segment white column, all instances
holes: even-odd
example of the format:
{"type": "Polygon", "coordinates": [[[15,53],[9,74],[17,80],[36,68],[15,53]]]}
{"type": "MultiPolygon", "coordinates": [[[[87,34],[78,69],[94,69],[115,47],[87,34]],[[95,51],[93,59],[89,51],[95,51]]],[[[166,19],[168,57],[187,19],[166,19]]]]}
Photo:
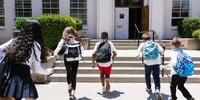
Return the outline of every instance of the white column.
{"type": "Polygon", "coordinates": [[[150,22],[149,27],[150,30],[155,30],[158,35],[160,38],[161,39],[165,38],[164,37],[164,30],[165,24],[164,26],[164,21],[165,15],[164,17],[165,13],[165,5],[163,0],[149,0],[149,24],[150,22]]]}
{"type": "Polygon", "coordinates": [[[114,37],[114,0],[97,0],[97,38],[100,38],[101,36],[101,32],[105,32],[104,31],[108,32],[109,36],[109,39],[113,39],[114,37]]]}

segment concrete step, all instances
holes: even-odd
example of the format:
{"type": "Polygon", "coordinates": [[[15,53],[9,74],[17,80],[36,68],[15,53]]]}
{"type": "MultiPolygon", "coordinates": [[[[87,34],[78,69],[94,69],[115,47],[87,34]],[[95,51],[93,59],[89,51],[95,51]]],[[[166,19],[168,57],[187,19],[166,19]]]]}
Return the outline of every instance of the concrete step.
{"type": "MultiPolygon", "coordinates": [[[[141,57],[138,59],[135,57],[116,57],[115,61],[142,61],[142,58],[141,57]]],[[[85,56],[83,57],[85,61],[91,61],[91,56],[85,56]]],[[[192,57],[193,61],[200,61],[200,57],[192,57]]],[[[163,60],[168,61],[170,60],[170,57],[164,57],[166,58],[163,60]]],[[[134,56],[133,53],[132,55],[134,56]]]]}
{"type": "MultiPolygon", "coordinates": [[[[111,82],[129,83],[129,82],[133,83],[131,82],[138,83],[143,83],[145,82],[144,77],[144,75],[142,74],[111,74],[110,78],[111,80],[111,82]]],[[[77,74],[77,81],[80,82],[100,82],[99,75],[100,74],[77,74]]],[[[53,74],[50,78],[51,82],[66,82],[66,74],[53,74]]],[[[195,75],[188,77],[188,78],[187,82],[190,83],[199,83],[200,81],[199,79],[200,75],[195,75]]],[[[165,77],[161,77],[161,82],[164,83],[168,83],[170,82],[170,78],[167,76],[163,76],[165,77]]]]}
{"type": "MultiPolygon", "coordinates": [[[[115,74],[144,74],[144,67],[113,67],[112,70],[112,72],[110,73],[115,74]]],[[[97,66],[96,68],[88,67],[79,67],[78,70],[78,74],[98,74],[99,72],[97,66]]],[[[54,73],[59,74],[65,74],[66,72],[66,71],[65,67],[55,67],[54,69],[54,73]]],[[[194,75],[198,75],[199,74],[200,76],[200,68],[195,68],[194,75]]],[[[170,68],[168,68],[165,70],[165,74],[166,73],[170,74],[170,68]]]]}
{"type": "MultiPolygon", "coordinates": [[[[141,62],[143,61],[114,61],[113,66],[114,67],[122,67],[120,66],[132,67],[143,66],[145,65],[141,62]]],[[[79,66],[90,66],[92,61],[80,61],[79,66]]],[[[55,64],[55,66],[64,66],[63,62],[61,61],[56,61],[55,64]]],[[[194,62],[195,67],[200,67],[200,61],[194,61],[193,64],[194,62]]],[[[165,61],[166,64],[170,62],[169,61],[165,61]]]]}

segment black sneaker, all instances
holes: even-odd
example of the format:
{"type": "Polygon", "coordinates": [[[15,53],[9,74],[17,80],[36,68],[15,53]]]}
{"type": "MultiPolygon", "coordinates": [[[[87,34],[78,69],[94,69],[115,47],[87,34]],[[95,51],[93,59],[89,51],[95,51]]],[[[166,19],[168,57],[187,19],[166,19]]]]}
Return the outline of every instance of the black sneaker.
{"type": "Polygon", "coordinates": [[[152,94],[152,90],[150,89],[146,89],[146,91],[148,94],[152,94]]]}

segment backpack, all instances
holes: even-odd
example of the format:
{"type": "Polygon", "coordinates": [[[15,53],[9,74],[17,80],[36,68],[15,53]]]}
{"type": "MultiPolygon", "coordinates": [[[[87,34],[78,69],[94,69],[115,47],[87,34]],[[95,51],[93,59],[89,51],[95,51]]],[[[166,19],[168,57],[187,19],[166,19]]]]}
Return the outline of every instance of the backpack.
{"type": "Polygon", "coordinates": [[[78,60],[80,60],[81,49],[80,44],[81,43],[69,43],[69,39],[65,45],[66,49],[64,53],[64,57],[67,58],[67,61],[76,61],[78,57],[78,60]]]}
{"type": "Polygon", "coordinates": [[[97,49],[96,54],[96,62],[101,63],[105,63],[110,61],[111,59],[111,54],[112,56],[111,51],[110,43],[106,41],[104,41],[100,43],[97,49]]]}
{"type": "Polygon", "coordinates": [[[142,51],[143,49],[142,54],[143,52],[143,59],[146,60],[152,60],[157,58],[158,56],[159,51],[158,50],[158,45],[157,45],[152,41],[146,41],[144,44],[142,51]]]}
{"type": "Polygon", "coordinates": [[[193,74],[194,68],[193,60],[192,60],[191,56],[190,56],[185,53],[180,49],[175,49],[174,51],[178,52],[177,61],[177,62],[176,66],[173,67],[176,73],[180,76],[189,76],[193,74]]]}

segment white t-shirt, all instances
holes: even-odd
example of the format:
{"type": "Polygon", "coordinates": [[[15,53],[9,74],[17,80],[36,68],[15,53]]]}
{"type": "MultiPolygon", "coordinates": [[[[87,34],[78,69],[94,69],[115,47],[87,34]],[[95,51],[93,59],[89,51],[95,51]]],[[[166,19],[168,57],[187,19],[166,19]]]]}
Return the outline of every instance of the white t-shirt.
{"type": "Polygon", "coordinates": [[[177,61],[178,52],[175,52],[173,49],[170,54],[170,61],[168,65],[166,66],[169,66],[171,69],[171,75],[177,74],[173,67],[176,65],[177,61]]]}
{"type": "MultiPolygon", "coordinates": [[[[160,54],[156,59],[150,60],[144,60],[144,63],[147,65],[152,65],[161,64],[161,59],[160,54]]],[[[144,45],[144,43],[142,43],[139,45],[138,52],[138,53],[142,52],[144,45]]],[[[161,52],[163,51],[163,49],[158,43],[154,42],[158,47],[158,51],[161,52]]],[[[152,41],[151,39],[150,41],[152,41]]]]}
{"type": "MultiPolygon", "coordinates": [[[[112,64],[113,60],[112,61],[112,55],[110,59],[111,59],[109,62],[103,63],[97,63],[102,67],[108,67],[112,64]]],[[[110,44],[111,49],[111,53],[114,53],[112,52],[116,51],[116,49],[112,42],[110,41],[107,42],[110,44]]],[[[102,41],[98,41],[100,42],[97,42],[94,48],[94,52],[98,51],[97,50],[97,49],[102,41]]]]}
{"type": "MultiPolygon", "coordinates": [[[[42,67],[40,59],[41,53],[41,47],[38,42],[35,41],[34,43],[34,47],[32,48],[32,52],[30,57],[28,61],[23,63],[24,64],[26,64],[30,66],[31,70],[32,71],[36,73],[45,74],[47,75],[50,74],[49,72],[42,67]],[[35,51],[35,55],[34,53],[35,51]],[[36,58],[37,56],[37,60],[36,58]]],[[[1,45],[0,46],[0,54],[2,54],[6,48],[8,48],[11,43],[12,43],[13,39],[11,39],[5,43],[1,45]]]]}

